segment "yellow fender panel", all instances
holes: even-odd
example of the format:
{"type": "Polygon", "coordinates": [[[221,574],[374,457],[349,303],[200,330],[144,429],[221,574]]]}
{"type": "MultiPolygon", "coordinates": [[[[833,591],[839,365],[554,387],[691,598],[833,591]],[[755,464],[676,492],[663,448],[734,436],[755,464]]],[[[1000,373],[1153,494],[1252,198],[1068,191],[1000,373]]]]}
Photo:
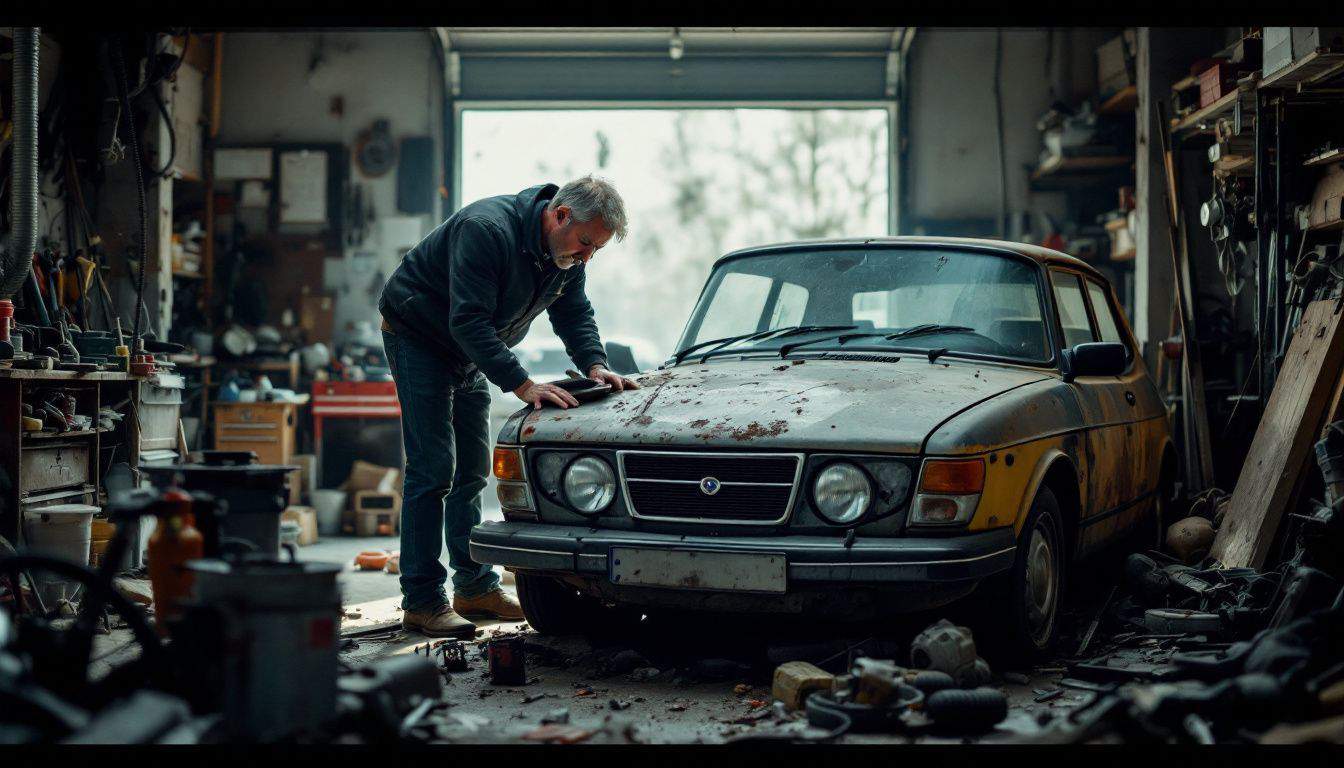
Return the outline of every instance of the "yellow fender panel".
{"type": "Polygon", "coordinates": [[[1088,502],[1085,463],[1078,460],[1078,446],[1082,438],[1081,433],[1069,433],[1039,439],[984,454],[986,465],[985,489],[975,513],[968,527],[968,531],[977,531],[1010,526],[1019,534],[1036,494],[1046,474],[1057,460],[1064,460],[1071,466],[1079,484],[1078,491],[1082,509],[1087,509],[1088,502]]]}

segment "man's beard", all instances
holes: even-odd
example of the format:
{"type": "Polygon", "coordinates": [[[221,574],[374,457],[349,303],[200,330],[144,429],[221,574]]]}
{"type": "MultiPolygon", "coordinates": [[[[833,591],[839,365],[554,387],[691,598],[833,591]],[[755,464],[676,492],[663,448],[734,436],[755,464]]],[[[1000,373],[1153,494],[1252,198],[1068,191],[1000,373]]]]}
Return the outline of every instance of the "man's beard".
{"type": "Polygon", "coordinates": [[[558,255],[552,260],[556,267],[562,270],[567,270],[576,264],[577,260],[572,256],[562,255],[558,255]]]}

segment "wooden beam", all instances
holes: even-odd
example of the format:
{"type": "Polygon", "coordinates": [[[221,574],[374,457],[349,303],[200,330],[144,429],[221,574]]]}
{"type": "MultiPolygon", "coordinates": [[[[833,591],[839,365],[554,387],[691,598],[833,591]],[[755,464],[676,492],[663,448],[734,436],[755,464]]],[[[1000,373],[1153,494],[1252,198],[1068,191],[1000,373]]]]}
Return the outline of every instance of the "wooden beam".
{"type": "Polygon", "coordinates": [[[1262,417],[1211,552],[1224,567],[1262,567],[1302,474],[1312,465],[1309,454],[1337,394],[1344,365],[1344,329],[1338,300],[1328,299],[1311,302],[1294,332],[1289,347],[1262,417]]]}
{"type": "Polygon", "coordinates": [[[1178,285],[1175,292],[1183,345],[1183,419],[1185,438],[1186,484],[1191,490],[1202,491],[1214,483],[1211,442],[1205,404],[1202,362],[1193,314],[1194,300],[1185,222],[1180,207],[1175,161],[1165,106],[1159,101],[1157,107],[1159,131],[1164,162],[1173,269],[1178,285]]]}

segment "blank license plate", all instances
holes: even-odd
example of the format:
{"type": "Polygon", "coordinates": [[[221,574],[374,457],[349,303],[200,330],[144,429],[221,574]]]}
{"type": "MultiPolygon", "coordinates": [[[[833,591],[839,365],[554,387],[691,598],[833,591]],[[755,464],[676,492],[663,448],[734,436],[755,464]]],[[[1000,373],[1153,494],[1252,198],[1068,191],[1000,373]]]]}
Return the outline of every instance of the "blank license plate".
{"type": "Polygon", "coordinates": [[[785,593],[787,560],[783,554],[726,552],[668,549],[652,549],[613,547],[610,553],[609,568],[611,581],[616,584],[706,590],[770,593],[785,593]]]}

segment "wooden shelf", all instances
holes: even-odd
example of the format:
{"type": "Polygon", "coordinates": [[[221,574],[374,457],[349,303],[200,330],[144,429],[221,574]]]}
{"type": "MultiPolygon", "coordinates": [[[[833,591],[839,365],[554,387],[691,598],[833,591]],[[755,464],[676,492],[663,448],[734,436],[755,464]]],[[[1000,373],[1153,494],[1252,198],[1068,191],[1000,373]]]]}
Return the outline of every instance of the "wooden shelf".
{"type": "Polygon", "coordinates": [[[1338,162],[1344,161],[1344,148],[1333,148],[1308,159],[1303,163],[1304,167],[1311,167],[1330,164],[1338,162]]]}
{"type": "Polygon", "coordinates": [[[1294,90],[1299,93],[1310,90],[1314,86],[1319,85],[1339,75],[1344,75],[1344,52],[1327,49],[1317,49],[1291,64],[1261,79],[1259,89],[1294,90]]]}
{"type": "Polygon", "coordinates": [[[1172,121],[1172,133],[1188,132],[1192,130],[1199,132],[1212,130],[1212,124],[1219,117],[1231,112],[1237,98],[1238,93],[1235,89],[1213,103],[1192,113],[1181,119],[1172,121]],[[1207,122],[1208,126],[1204,127],[1207,122]]]}
{"type": "Polygon", "coordinates": [[[1128,170],[1135,160],[1129,156],[1076,156],[1074,157],[1054,157],[1034,169],[1030,175],[1030,183],[1034,189],[1043,191],[1087,185],[1128,170]]]}
{"type": "Polygon", "coordinates": [[[1134,111],[1137,106],[1137,85],[1129,85],[1106,100],[1097,109],[1097,114],[1108,115],[1121,114],[1134,111]]]}
{"type": "Polygon", "coordinates": [[[84,429],[59,432],[43,430],[44,431],[29,431],[21,433],[24,441],[33,440],[46,441],[69,438],[74,438],[90,436],[97,434],[101,431],[97,429],[84,429]]]}

